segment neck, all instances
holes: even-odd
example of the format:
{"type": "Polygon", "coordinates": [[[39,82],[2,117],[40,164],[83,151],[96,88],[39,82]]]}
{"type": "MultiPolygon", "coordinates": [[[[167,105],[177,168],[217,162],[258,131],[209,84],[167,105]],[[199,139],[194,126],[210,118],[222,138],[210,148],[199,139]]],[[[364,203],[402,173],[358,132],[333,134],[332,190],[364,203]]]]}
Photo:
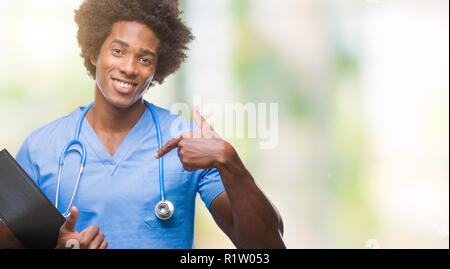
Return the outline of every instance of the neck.
{"type": "Polygon", "coordinates": [[[86,118],[94,130],[112,134],[116,133],[129,132],[139,120],[145,111],[146,110],[146,106],[142,98],[128,108],[118,108],[108,103],[100,91],[100,90],[96,88],[94,105],[87,113],[86,118]]]}

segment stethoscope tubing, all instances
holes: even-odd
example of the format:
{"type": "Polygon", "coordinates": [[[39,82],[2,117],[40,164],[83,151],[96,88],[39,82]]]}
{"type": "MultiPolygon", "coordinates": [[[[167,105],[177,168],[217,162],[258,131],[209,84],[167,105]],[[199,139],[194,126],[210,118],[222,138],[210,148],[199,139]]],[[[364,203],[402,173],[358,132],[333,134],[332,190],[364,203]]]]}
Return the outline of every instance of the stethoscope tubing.
{"type": "MultiPolygon", "coordinates": [[[[157,117],[156,113],[152,105],[146,101],[144,101],[149,108],[151,112],[155,125],[157,135],[158,149],[162,149],[162,142],[161,131],[158,118],[157,117]]],[[[159,177],[160,193],[160,197],[161,201],[165,201],[165,192],[164,188],[163,159],[161,156],[158,160],[159,164],[159,177]]]]}
{"type": "MultiPolygon", "coordinates": [[[[74,139],[69,142],[64,148],[60,156],[58,164],[59,163],[58,174],[55,203],[55,207],[58,208],[59,193],[60,187],[62,170],[64,165],[64,160],[65,156],[69,150],[73,145],[79,145],[81,148],[80,156],[81,154],[80,168],[73,193],[67,209],[62,215],[67,218],[70,214],[70,210],[77,191],[80,179],[85,167],[86,161],[86,146],[79,138],[83,121],[87,113],[92,107],[95,103],[91,103],[84,109],[78,121],[77,126],[75,133],[74,139]]],[[[154,123],[156,130],[157,135],[158,149],[162,149],[162,143],[161,130],[158,118],[152,104],[144,100],[144,102],[150,110],[154,123]]],[[[160,196],[161,201],[165,202],[164,178],[163,167],[163,157],[158,159],[159,165],[159,174],[160,196]]],[[[168,200],[168,202],[172,208],[173,206],[168,200]]],[[[171,212],[173,213],[173,207],[171,212]]]]}

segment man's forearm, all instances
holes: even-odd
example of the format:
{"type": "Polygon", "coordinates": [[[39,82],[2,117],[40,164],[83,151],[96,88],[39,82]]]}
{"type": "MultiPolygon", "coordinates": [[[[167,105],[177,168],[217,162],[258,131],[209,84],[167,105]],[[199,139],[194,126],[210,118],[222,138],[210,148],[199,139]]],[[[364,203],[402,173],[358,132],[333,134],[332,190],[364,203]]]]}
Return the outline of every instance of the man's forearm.
{"type": "Polygon", "coordinates": [[[253,178],[243,164],[235,151],[230,145],[227,151],[226,157],[218,163],[217,168],[219,171],[231,205],[233,217],[233,229],[236,243],[238,248],[286,248],[282,239],[283,227],[281,217],[276,209],[257,186],[253,178]]]}

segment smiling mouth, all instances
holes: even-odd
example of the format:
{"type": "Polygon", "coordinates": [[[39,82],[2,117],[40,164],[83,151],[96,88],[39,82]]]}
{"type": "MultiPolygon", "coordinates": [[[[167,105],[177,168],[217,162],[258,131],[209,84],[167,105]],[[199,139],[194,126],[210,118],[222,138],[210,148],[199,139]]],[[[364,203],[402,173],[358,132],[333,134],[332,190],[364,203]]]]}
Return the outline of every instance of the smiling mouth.
{"type": "Polygon", "coordinates": [[[112,78],[113,82],[119,92],[126,94],[130,93],[131,92],[135,89],[138,84],[139,83],[130,83],[119,80],[112,78]]]}

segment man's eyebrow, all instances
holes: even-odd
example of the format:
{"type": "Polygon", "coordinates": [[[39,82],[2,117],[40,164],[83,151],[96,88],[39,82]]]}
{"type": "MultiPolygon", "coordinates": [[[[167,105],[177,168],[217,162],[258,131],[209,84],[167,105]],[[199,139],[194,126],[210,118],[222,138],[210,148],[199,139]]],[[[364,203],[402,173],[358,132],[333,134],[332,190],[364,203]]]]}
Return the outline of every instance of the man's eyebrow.
{"type": "Polygon", "coordinates": [[[146,55],[150,55],[154,57],[156,57],[155,53],[154,53],[151,51],[146,49],[142,49],[142,47],[140,50],[142,54],[146,55]]]}
{"type": "Polygon", "coordinates": [[[120,40],[114,39],[116,40],[114,40],[110,43],[118,43],[126,47],[129,47],[129,44],[127,42],[120,40]]]}
{"type": "MultiPolygon", "coordinates": [[[[155,53],[147,49],[145,49],[141,48],[140,50],[142,54],[149,55],[150,55],[154,57],[156,57],[155,53]]],[[[115,39],[115,40],[112,41],[112,43],[118,43],[126,47],[129,47],[129,44],[127,42],[120,40],[115,39]]]]}

